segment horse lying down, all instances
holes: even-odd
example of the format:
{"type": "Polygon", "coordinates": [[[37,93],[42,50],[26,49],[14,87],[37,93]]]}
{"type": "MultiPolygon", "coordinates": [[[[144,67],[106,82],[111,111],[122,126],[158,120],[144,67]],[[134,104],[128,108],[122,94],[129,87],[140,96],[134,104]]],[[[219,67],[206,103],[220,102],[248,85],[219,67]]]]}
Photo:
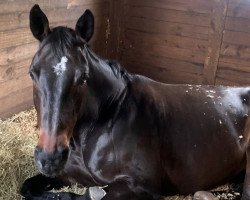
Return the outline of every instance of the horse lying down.
{"type": "Polygon", "coordinates": [[[78,20],[74,30],[66,27],[56,27],[51,30],[47,17],[36,4],[30,11],[30,28],[35,38],[39,40],[40,44],[31,64],[29,72],[33,82],[33,94],[35,107],[37,111],[39,129],[39,138],[34,154],[36,164],[41,174],[26,180],[21,190],[26,199],[83,199],[124,200],[155,200],[167,195],[178,194],[194,194],[194,199],[214,199],[213,194],[204,191],[228,182],[243,170],[246,170],[242,200],[250,199],[250,162],[249,138],[250,120],[249,116],[250,93],[250,87],[236,87],[163,84],[142,76],[128,73],[118,63],[100,58],[86,45],[93,35],[94,23],[94,16],[88,9],[78,20]],[[47,190],[75,183],[88,187],[94,187],[83,196],[65,193],[53,194],[47,190]],[[106,186],[102,189],[95,186],[106,186]]]}

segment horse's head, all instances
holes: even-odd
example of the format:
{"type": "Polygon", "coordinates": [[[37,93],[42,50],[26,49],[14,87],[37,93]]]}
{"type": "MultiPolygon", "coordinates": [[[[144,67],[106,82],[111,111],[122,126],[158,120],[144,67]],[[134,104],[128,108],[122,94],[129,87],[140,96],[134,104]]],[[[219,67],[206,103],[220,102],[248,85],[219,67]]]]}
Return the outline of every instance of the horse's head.
{"type": "Polygon", "coordinates": [[[50,29],[48,20],[46,16],[41,10],[37,4],[30,10],[30,28],[33,35],[40,43],[39,48],[32,61],[30,68],[30,75],[33,81],[33,94],[34,102],[38,117],[38,123],[40,128],[39,133],[39,140],[35,152],[35,161],[40,171],[44,174],[50,176],[54,176],[58,174],[65,165],[69,154],[69,142],[80,111],[83,103],[81,97],[86,90],[86,80],[88,76],[88,65],[87,60],[82,52],[82,48],[85,43],[89,41],[93,34],[94,20],[92,13],[88,10],[79,18],[76,24],[75,30],[64,27],[58,27],[50,29]]]}

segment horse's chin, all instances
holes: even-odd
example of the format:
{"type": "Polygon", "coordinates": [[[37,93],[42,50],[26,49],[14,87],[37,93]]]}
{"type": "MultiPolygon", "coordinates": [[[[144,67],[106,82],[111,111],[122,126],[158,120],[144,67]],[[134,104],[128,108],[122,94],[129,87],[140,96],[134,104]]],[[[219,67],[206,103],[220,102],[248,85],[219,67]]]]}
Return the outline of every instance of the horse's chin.
{"type": "Polygon", "coordinates": [[[36,163],[38,171],[43,175],[47,177],[54,178],[61,175],[63,170],[63,168],[52,170],[44,170],[40,167],[39,163],[36,163]]]}
{"type": "Polygon", "coordinates": [[[53,172],[51,173],[50,171],[50,173],[42,171],[39,170],[41,174],[42,174],[47,177],[54,178],[60,175],[62,173],[53,172]]]}

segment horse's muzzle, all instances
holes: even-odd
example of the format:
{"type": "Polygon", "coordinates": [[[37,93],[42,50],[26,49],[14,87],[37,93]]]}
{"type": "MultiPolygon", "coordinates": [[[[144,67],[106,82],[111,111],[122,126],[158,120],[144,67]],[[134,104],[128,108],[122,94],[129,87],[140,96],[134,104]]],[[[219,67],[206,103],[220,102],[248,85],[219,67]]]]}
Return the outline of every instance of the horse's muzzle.
{"type": "Polygon", "coordinates": [[[38,146],[37,146],[34,153],[35,161],[39,171],[46,176],[53,177],[54,177],[60,174],[60,173],[63,169],[66,163],[69,156],[69,148],[67,147],[61,147],[56,150],[56,151],[49,153],[45,151],[41,148],[38,146]]]}

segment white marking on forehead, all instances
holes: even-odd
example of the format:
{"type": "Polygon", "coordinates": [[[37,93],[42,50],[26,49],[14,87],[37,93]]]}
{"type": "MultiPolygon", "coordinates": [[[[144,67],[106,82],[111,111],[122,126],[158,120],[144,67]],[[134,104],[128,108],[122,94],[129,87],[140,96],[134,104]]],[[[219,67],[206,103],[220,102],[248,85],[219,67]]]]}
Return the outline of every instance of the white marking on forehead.
{"type": "Polygon", "coordinates": [[[66,70],[66,64],[68,60],[67,57],[63,56],[61,59],[61,61],[54,66],[53,67],[54,71],[58,77],[59,76],[63,74],[62,73],[66,70]]]}

